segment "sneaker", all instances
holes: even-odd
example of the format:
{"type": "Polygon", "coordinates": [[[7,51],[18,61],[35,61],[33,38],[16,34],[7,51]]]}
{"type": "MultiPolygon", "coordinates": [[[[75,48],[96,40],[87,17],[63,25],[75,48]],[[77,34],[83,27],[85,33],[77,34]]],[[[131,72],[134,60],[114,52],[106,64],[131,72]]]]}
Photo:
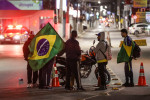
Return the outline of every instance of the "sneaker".
{"type": "Polygon", "coordinates": [[[36,88],[39,86],[36,82],[34,85],[33,83],[33,86],[31,87],[36,88]]]}
{"type": "Polygon", "coordinates": [[[45,86],[45,89],[51,89],[53,88],[49,86],[45,86]]]}
{"type": "Polygon", "coordinates": [[[125,83],[121,86],[130,87],[130,84],[129,83],[125,83]]]}
{"type": "Polygon", "coordinates": [[[31,88],[32,86],[32,84],[27,84],[27,88],[31,88]]]}
{"type": "Polygon", "coordinates": [[[69,91],[73,89],[69,88],[65,88],[65,90],[69,90],[69,91]]]}
{"type": "Polygon", "coordinates": [[[130,87],[134,87],[134,83],[130,83],[130,85],[129,83],[130,87]]]}
{"type": "Polygon", "coordinates": [[[74,86],[69,88],[72,90],[75,90],[75,87],[74,86]]]}
{"type": "Polygon", "coordinates": [[[85,90],[82,86],[81,88],[77,88],[78,91],[85,91],[85,90]]]}

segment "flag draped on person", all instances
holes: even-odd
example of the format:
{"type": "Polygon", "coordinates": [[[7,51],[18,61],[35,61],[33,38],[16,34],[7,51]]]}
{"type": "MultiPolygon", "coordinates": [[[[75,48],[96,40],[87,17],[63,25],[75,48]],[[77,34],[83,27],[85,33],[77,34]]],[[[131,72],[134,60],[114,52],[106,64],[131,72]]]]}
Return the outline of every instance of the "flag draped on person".
{"type": "Polygon", "coordinates": [[[45,25],[36,35],[31,42],[29,46],[30,55],[29,53],[28,58],[28,60],[30,65],[34,72],[35,71],[36,71],[40,69],[49,61],[62,50],[63,50],[64,46],[64,42],[63,39],[62,39],[51,25],[50,23],[49,23],[45,25]]]}
{"type": "Polygon", "coordinates": [[[133,53],[133,51],[135,44],[133,42],[132,40],[132,45],[130,46],[125,45],[124,41],[123,43],[117,57],[117,63],[128,62],[132,59],[131,57],[133,53]]]}

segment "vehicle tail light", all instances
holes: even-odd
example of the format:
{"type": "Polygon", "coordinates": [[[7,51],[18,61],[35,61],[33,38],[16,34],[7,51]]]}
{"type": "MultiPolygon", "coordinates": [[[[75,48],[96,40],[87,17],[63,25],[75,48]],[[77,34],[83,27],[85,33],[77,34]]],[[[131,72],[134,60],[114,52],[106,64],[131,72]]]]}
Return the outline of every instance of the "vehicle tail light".
{"type": "Polygon", "coordinates": [[[18,25],[17,24],[16,29],[21,29],[22,27],[22,25],[18,25]]]}
{"type": "Polygon", "coordinates": [[[19,35],[21,33],[16,33],[16,35],[19,35]]]}

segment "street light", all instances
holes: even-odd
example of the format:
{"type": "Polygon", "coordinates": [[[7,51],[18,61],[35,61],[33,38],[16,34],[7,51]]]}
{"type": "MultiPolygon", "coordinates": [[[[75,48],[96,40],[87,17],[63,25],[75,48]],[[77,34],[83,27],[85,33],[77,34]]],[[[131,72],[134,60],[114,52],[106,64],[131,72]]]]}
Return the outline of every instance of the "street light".
{"type": "Polygon", "coordinates": [[[104,7],[107,8],[107,6],[104,7]]]}
{"type": "Polygon", "coordinates": [[[98,5],[99,4],[102,2],[98,1],[98,5]]]}

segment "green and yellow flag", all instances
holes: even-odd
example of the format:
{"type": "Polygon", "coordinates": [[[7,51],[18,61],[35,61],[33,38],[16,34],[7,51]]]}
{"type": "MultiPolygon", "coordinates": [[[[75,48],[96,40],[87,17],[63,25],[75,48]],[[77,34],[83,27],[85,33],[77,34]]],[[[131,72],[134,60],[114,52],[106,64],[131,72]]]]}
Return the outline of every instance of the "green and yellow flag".
{"type": "Polygon", "coordinates": [[[132,57],[134,47],[135,45],[133,41],[132,42],[132,46],[129,46],[125,45],[124,41],[123,43],[117,57],[117,63],[128,62],[131,60],[131,55],[132,57]]]}
{"type": "Polygon", "coordinates": [[[34,71],[36,71],[40,69],[49,61],[56,55],[64,48],[64,41],[62,39],[51,25],[49,22],[48,24],[39,31],[36,35],[31,42],[29,46],[29,49],[30,53],[28,57],[29,60],[28,60],[31,67],[34,71]]]}

